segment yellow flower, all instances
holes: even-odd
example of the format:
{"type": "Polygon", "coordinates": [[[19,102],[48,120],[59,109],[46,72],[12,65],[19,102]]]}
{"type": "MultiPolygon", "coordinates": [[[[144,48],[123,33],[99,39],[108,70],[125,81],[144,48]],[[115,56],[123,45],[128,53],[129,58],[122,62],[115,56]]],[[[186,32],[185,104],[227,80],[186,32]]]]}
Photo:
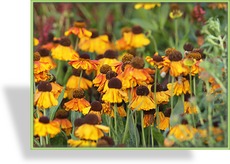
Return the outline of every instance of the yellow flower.
{"type": "Polygon", "coordinates": [[[160,114],[160,122],[158,126],[159,129],[161,130],[165,130],[170,127],[170,122],[171,108],[167,108],[162,116],[160,114]]]}
{"type": "Polygon", "coordinates": [[[172,83],[167,84],[167,87],[171,94],[172,89],[173,91],[173,95],[177,95],[177,96],[182,94],[191,93],[190,89],[190,85],[188,80],[187,79],[182,77],[178,77],[178,81],[177,81],[172,84],[172,83]]]}
{"type": "Polygon", "coordinates": [[[197,108],[194,106],[188,101],[184,101],[184,113],[193,114],[197,114],[197,108]]]}
{"type": "Polygon", "coordinates": [[[51,50],[52,53],[51,54],[53,58],[59,60],[68,61],[79,57],[78,53],[74,51],[74,50],[71,46],[71,42],[68,38],[64,37],[65,38],[62,38],[59,45],[51,50]]]}
{"type": "Polygon", "coordinates": [[[123,35],[121,39],[117,40],[115,44],[117,49],[120,50],[129,50],[133,48],[138,48],[149,45],[150,44],[150,40],[144,35],[143,30],[140,26],[133,26],[131,30],[129,29],[124,31],[122,35],[123,35]]]}
{"type": "Polygon", "coordinates": [[[90,60],[90,56],[87,54],[82,54],[78,57],[80,58],[78,58],[73,59],[67,63],[69,64],[76,69],[81,69],[89,71],[93,70],[97,70],[98,66],[99,66],[99,62],[96,60],[90,60]]]}
{"type": "Polygon", "coordinates": [[[34,77],[35,83],[39,83],[41,81],[45,81],[49,79],[49,74],[48,76],[49,72],[47,71],[43,71],[45,72],[39,72],[41,73],[34,74],[34,77]]]}
{"type": "Polygon", "coordinates": [[[150,56],[148,56],[145,58],[148,63],[152,66],[155,66],[160,69],[161,68],[164,66],[164,58],[163,60],[162,56],[158,55],[158,52],[157,52],[153,55],[152,59],[150,56]]]}
{"type": "Polygon", "coordinates": [[[114,47],[110,40],[109,36],[105,34],[99,36],[97,31],[92,30],[92,36],[90,37],[84,37],[80,38],[80,40],[78,46],[80,50],[87,52],[94,52],[99,55],[100,54],[104,54],[105,51],[109,49],[114,49],[114,47]]]}
{"type": "Polygon", "coordinates": [[[154,89],[155,85],[153,84],[151,87],[151,91],[152,91],[150,96],[152,97],[154,101],[156,101],[157,104],[167,104],[169,101],[170,94],[170,90],[166,89],[168,90],[164,90],[162,85],[160,84],[156,84],[156,93],[155,92],[154,94],[154,89]],[[156,94],[156,100],[155,98],[155,94],[156,94]]]}
{"type": "Polygon", "coordinates": [[[54,122],[52,121],[51,123],[48,117],[43,116],[38,119],[38,118],[34,120],[34,135],[42,136],[43,137],[49,135],[49,134],[53,136],[58,135],[56,134],[60,133],[60,126],[58,122],[54,122]]]}
{"type": "Polygon", "coordinates": [[[36,46],[39,44],[39,40],[37,38],[33,38],[33,45],[36,46]]]}
{"type": "Polygon", "coordinates": [[[94,141],[84,140],[76,140],[70,139],[66,142],[72,147],[96,147],[97,145],[98,144],[94,141]]]}
{"type": "Polygon", "coordinates": [[[49,108],[53,106],[56,106],[58,103],[57,99],[55,98],[53,93],[51,92],[52,88],[52,86],[49,82],[41,81],[38,86],[38,89],[35,94],[34,99],[34,106],[35,104],[38,108],[42,109],[46,109],[49,108]]]}
{"type": "Polygon", "coordinates": [[[63,34],[66,36],[68,36],[72,34],[76,35],[80,38],[85,37],[91,37],[92,33],[92,32],[89,31],[85,28],[86,26],[85,22],[81,21],[76,21],[78,22],[75,22],[73,27],[72,27],[63,34]]]}
{"type": "Polygon", "coordinates": [[[57,83],[55,82],[50,82],[50,84],[52,85],[52,89],[51,92],[55,95],[53,96],[57,99],[62,91],[63,87],[57,83]]]}
{"type": "Polygon", "coordinates": [[[75,131],[74,134],[77,138],[87,140],[96,141],[105,135],[103,134],[109,132],[109,127],[102,125],[99,124],[99,122],[98,117],[94,114],[88,114],[82,119],[84,119],[83,124],[78,127],[75,131]]]}
{"type": "Polygon", "coordinates": [[[118,78],[114,77],[110,79],[108,83],[108,87],[109,87],[105,94],[102,96],[102,100],[106,102],[115,103],[120,103],[124,100],[126,103],[128,100],[128,98],[127,93],[121,90],[122,86],[122,84],[120,80],[118,78]]]}
{"type": "Polygon", "coordinates": [[[50,51],[48,49],[42,48],[38,50],[39,53],[41,57],[40,58],[40,62],[48,63],[50,65],[50,69],[52,69],[56,68],[56,64],[53,59],[52,59],[50,55],[50,51]]]}
{"type": "Polygon", "coordinates": [[[168,137],[171,136],[175,137],[177,140],[182,141],[180,142],[187,141],[193,139],[194,135],[196,134],[197,130],[191,126],[187,124],[180,124],[178,125],[177,125],[171,128],[169,132],[168,137]]]}
{"type": "Polygon", "coordinates": [[[153,127],[154,123],[154,119],[155,121],[154,116],[155,109],[152,110],[146,111],[144,111],[143,125],[144,123],[143,127],[145,128],[152,125],[153,127]]]}
{"type": "Polygon", "coordinates": [[[149,95],[149,89],[145,86],[142,85],[137,87],[136,92],[137,96],[133,97],[130,103],[129,107],[133,110],[135,109],[140,110],[149,111],[147,110],[155,109],[156,107],[156,105],[154,101],[149,95]]]}
{"type": "Polygon", "coordinates": [[[84,114],[87,109],[90,105],[90,103],[86,100],[84,98],[84,90],[80,88],[76,89],[73,93],[73,99],[69,101],[64,104],[65,110],[70,111],[68,110],[78,111],[84,114]]]}
{"type": "Polygon", "coordinates": [[[169,15],[171,19],[174,19],[179,18],[184,14],[180,11],[182,10],[174,10],[170,12],[169,15]]]}
{"type": "Polygon", "coordinates": [[[135,4],[134,8],[137,9],[143,8],[147,10],[148,10],[152,9],[156,7],[160,7],[162,5],[159,3],[139,3],[135,4]]]}

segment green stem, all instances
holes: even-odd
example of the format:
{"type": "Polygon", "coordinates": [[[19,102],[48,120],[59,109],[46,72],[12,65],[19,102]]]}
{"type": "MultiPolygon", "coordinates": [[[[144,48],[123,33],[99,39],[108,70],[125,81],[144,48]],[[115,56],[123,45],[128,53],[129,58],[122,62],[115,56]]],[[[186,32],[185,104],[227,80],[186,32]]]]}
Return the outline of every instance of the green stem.
{"type": "Polygon", "coordinates": [[[191,70],[191,66],[190,68],[189,78],[190,92],[192,93],[190,93],[192,98],[193,95],[192,94],[193,93],[192,90],[192,81],[191,70]]]}
{"type": "MultiPolygon", "coordinates": [[[[160,121],[159,118],[159,109],[157,105],[156,90],[157,80],[157,76],[158,70],[156,65],[155,69],[154,82],[154,99],[156,106],[156,124],[157,128],[160,122],[158,121],[160,121]]],[[[158,127],[157,129],[160,131],[160,130],[158,127]]]]}
{"type": "Polygon", "coordinates": [[[154,138],[152,130],[153,126],[151,125],[150,124],[150,128],[151,132],[150,130],[151,136],[151,147],[154,147],[154,138]]]}
{"type": "Polygon", "coordinates": [[[78,45],[79,39],[77,37],[76,40],[74,48],[75,51],[78,51],[78,45]]]}
{"type": "MultiPolygon", "coordinates": [[[[211,105],[212,104],[208,103],[208,133],[209,143],[208,141],[209,146],[212,146],[212,114],[211,105]]],[[[208,81],[206,81],[206,89],[207,91],[206,96],[208,96],[210,90],[210,86],[208,81]]]]}
{"type": "Polygon", "coordinates": [[[80,88],[80,85],[83,73],[83,69],[82,71],[81,69],[80,76],[78,84],[78,88],[80,88]]]}
{"type": "Polygon", "coordinates": [[[193,84],[194,94],[196,97],[196,77],[194,75],[193,80],[193,84]]]}
{"type": "Polygon", "coordinates": [[[117,103],[114,103],[114,119],[115,133],[116,137],[115,138],[115,142],[117,145],[118,141],[118,136],[117,123],[117,103]]]}
{"type": "Polygon", "coordinates": [[[144,123],[143,114],[143,110],[141,110],[141,122],[142,136],[142,141],[143,147],[146,147],[145,135],[144,130],[144,123]]]}
{"type": "Polygon", "coordinates": [[[63,69],[64,61],[58,60],[57,63],[57,69],[56,74],[57,82],[61,84],[62,86],[63,84],[63,73],[64,75],[63,69]]]}
{"type": "Polygon", "coordinates": [[[171,95],[171,110],[173,110],[173,98],[174,84],[174,77],[172,75],[171,84],[172,82],[171,95]]]}
{"type": "Polygon", "coordinates": [[[178,49],[178,20],[176,19],[174,20],[175,24],[174,22],[175,28],[175,49],[178,49]]]}
{"type": "Polygon", "coordinates": [[[72,67],[70,66],[69,65],[66,73],[64,77],[63,84],[64,82],[64,86],[66,84],[68,79],[70,76],[72,72],[72,67]]]}
{"type": "Polygon", "coordinates": [[[76,116],[75,111],[71,111],[71,116],[72,130],[72,136],[74,136],[74,128],[75,130],[74,122],[76,118],[76,116]]]}

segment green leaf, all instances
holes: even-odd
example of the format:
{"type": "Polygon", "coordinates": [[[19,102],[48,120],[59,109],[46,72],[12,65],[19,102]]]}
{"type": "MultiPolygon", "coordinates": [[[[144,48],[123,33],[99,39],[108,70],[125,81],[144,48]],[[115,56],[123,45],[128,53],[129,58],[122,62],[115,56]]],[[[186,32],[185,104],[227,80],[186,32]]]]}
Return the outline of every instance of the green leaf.
{"type": "Polygon", "coordinates": [[[133,118],[131,118],[132,116],[131,117],[130,115],[130,119],[126,121],[129,121],[129,139],[130,139],[129,142],[130,146],[133,147],[139,146],[140,142],[140,138],[138,130],[134,123],[134,122],[133,118]]]}
{"type": "Polygon", "coordinates": [[[160,30],[163,30],[166,22],[168,18],[169,12],[169,5],[167,4],[162,5],[159,9],[160,9],[159,16],[159,22],[160,30]]]}
{"type": "Polygon", "coordinates": [[[121,143],[124,131],[125,127],[125,125],[122,119],[122,116],[121,118],[117,112],[117,120],[118,134],[118,140],[119,142],[117,143],[121,143]]]}
{"type": "Polygon", "coordinates": [[[135,19],[130,20],[131,23],[135,25],[139,25],[146,30],[151,30],[156,31],[158,28],[158,26],[155,20],[151,20],[151,23],[150,21],[146,21],[142,19],[137,18],[133,18],[135,19]]]}
{"type": "Polygon", "coordinates": [[[50,139],[50,142],[53,147],[66,147],[67,146],[67,142],[66,138],[63,133],[59,133],[59,134],[55,136],[55,137],[50,139]]]}
{"type": "Polygon", "coordinates": [[[155,141],[156,140],[159,146],[163,146],[164,141],[164,137],[162,133],[157,130],[153,125],[151,130],[152,130],[153,137],[155,141]]]}
{"type": "Polygon", "coordinates": [[[180,98],[179,96],[177,103],[173,109],[170,117],[170,125],[173,126],[174,126],[180,123],[181,122],[180,119],[181,119],[180,115],[184,113],[184,103],[182,99],[182,95],[180,98]]]}
{"type": "Polygon", "coordinates": [[[56,112],[62,101],[64,95],[65,89],[65,87],[63,87],[63,89],[58,98],[58,104],[57,105],[50,108],[50,120],[53,120],[56,112]]]}

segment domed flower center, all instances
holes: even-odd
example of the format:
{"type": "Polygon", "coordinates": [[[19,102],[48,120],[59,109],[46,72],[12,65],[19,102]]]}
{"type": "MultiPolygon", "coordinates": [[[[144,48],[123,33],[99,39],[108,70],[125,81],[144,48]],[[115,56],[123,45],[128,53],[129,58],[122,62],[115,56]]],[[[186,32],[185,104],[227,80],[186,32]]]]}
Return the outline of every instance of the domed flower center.
{"type": "Polygon", "coordinates": [[[165,117],[170,117],[171,113],[171,108],[167,108],[164,113],[165,117]]]}
{"type": "Polygon", "coordinates": [[[110,79],[108,83],[108,87],[110,88],[121,89],[122,87],[122,83],[118,78],[114,77],[110,79]]]}
{"type": "Polygon", "coordinates": [[[107,50],[106,52],[105,50],[104,57],[104,58],[115,59],[117,58],[118,54],[118,52],[113,50],[107,50]]]}
{"type": "Polygon", "coordinates": [[[41,57],[44,57],[49,56],[50,52],[50,51],[44,48],[42,48],[38,50],[39,53],[41,57]]]}
{"type": "Polygon", "coordinates": [[[91,104],[91,110],[96,111],[101,111],[102,110],[102,106],[100,102],[98,101],[93,101],[91,104]]]}
{"type": "Polygon", "coordinates": [[[135,34],[139,34],[143,32],[143,29],[139,26],[136,26],[132,27],[132,32],[135,34]]]}
{"type": "Polygon", "coordinates": [[[87,114],[84,118],[85,123],[88,124],[95,125],[99,123],[99,119],[98,119],[97,115],[93,114],[87,114]]]}
{"type": "Polygon", "coordinates": [[[39,61],[41,56],[40,57],[40,53],[39,52],[35,52],[34,55],[34,61],[39,61]]]}
{"type": "Polygon", "coordinates": [[[63,46],[68,47],[71,45],[71,42],[69,38],[65,37],[60,40],[60,44],[63,46]]]}
{"type": "Polygon", "coordinates": [[[84,124],[85,122],[86,121],[82,118],[77,118],[76,120],[75,118],[74,125],[76,127],[78,127],[84,124]]]}
{"type": "Polygon", "coordinates": [[[43,116],[39,118],[39,122],[44,124],[48,124],[49,122],[49,118],[45,116],[43,116]]]}
{"type": "Polygon", "coordinates": [[[106,74],[108,71],[112,71],[112,68],[107,64],[105,64],[101,66],[100,71],[102,74],[106,74]]]}
{"type": "Polygon", "coordinates": [[[172,52],[169,56],[169,60],[172,61],[178,61],[182,60],[182,54],[178,51],[176,50],[172,52]]]}
{"type": "Polygon", "coordinates": [[[55,118],[63,119],[68,118],[69,114],[69,112],[63,109],[61,109],[57,111],[55,116],[57,117],[55,118]]]}
{"type": "Polygon", "coordinates": [[[117,73],[113,71],[108,71],[106,74],[106,79],[109,80],[112,78],[117,76],[117,73]]]}
{"type": "Polygon", "coordinates": [[[131,62],[131,65],[135,68],[139,69],[143,69],[145,64],[143,58],[139,57],[134,57],[131,62]]]}
{"type": "Polygon", "coordinates": [[[79,20],[75,22],[74,23],[74,27],[81,28],[85,28],[86,26],[85,22],[83,20],[79,20]]]}
{"type": "Polygon", "coordinates": [[[87,54],[82,54],[81,53],[80,58],[85,59],[90,59],[90,56],[87,54]]]}
{"type": "Polygon", "coordinates": [[[190,43],[186,43],[185,45],[184,43],[183,49],[186,51],[192,51],[193,49],[193,45],[190,43]]]}
{"type": "Polygon", "coordinates": [[[163,58],[159,55],[154,55],[153,58],[154,61],[157,62],[162,62],[163,60],[163,58]]]}
{"type": "Polygon", "coordinates": [[[146,86],[140,85],[142,86],[138,86],[136,90],[136,94],[139,96],[147,96],[149,94],[149,90],[146,86]]]}
{"type": "Polygon", "coordinates": [[[52,90],[52,86],[49,82],[45,81],[41,81],[38,85],[38,91],[45,92],[50,92],[52,90]]]}
{"type": "Polygon", "coordinates": [[[79,98],[79,99],[84,97],[84,90],[80,88],[79,88],[74,91],[73,92],[73,97],[75,98],[79,98]]]}
{"type": "Polygon", "coordinates": [[[135,57],[131,54],[127,53],[122,57],[122,61],[123,63],[127,62],[131,62],[131,60],[135,57]]]}

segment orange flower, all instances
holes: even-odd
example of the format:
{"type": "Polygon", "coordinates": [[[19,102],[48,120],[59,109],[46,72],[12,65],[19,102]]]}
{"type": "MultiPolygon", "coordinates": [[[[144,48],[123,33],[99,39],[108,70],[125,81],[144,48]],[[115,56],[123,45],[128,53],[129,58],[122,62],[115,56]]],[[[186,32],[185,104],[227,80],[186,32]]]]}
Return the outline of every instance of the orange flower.
{"type": "Polygon", "coordinates": [[[34,74],[34,79],[36,84],[37,83],[41,81],[45,81],[49,79],[49,74],[48,76],[49,72],[47,71],[43,71],[45,72],[39,72],[41,73],[34,74]]]}
{"type": "Polygon", "coordinates": [[[56,82],[52,82],[50,83],[52,87],[51,93],[52,92],[53,93],[55,98],[57,99],[62,91],[63,87],[57,83],[56,82]]]}
{"type": "Polygon", "coordinates": [[[53,122],[56,122],[60,124],[62,130],[63,129],[65,131],[67,136],[69,136],[71,132],[72,128],[72,123],[68,120],[69,112],[62,109],[61,109],[57,111],[55,115],[55,120],[54,118],[53,122]]]}
{"type": "Polygon", "coordinates": [[[161,68],[164,66],[164,62],[163,58],[159,55],[158,56],[158,52],[157,52],[153,55],[152,59],[150,56],[148,56],[145,58],[148,63],[153,66],[155,66],[160,69],[161,68]]]}
{"type": "MultiPolygon", "coordinates": [[[[166,89],[168,90],[164,90],[163,86],[160,84],[156,84],[156,103],[159,104],[167,104],[169,101],[170,94],[170,90],[166,89]]],[[[154,89],[155,85],[153,84],[151,87],[151,89],[152,93],[151,91],[150,95],[153,99],[155,102],[155,96],[154,89]]]]}
{"type": "Polygon", "coordinates": [[[144,119],[143,125],[144,123],[143,127],[145,128],[152,125],[153,127],[154,123],[154,119],[155,121],[154,117],[155,109],[147,111],[144,111],[144,116],[143,121],[144,119]]]}
{"type": "Polygon", "coordinates": [[[81,54],[79,57],[79,58],[72,59],[70,62],[67,62],[76,69],[80,69],[78,68],[89,71],[93,70],[97,70],[98,66],[99,66],[99,62],[96,60],[90,60],[90,58],[88,54],[81,54]]]}
{"type": "Polygon", "coordinates": [[[88,111],[87,107],[91,106],[90,105],[90,103],[86,100],[84,98],[84,90],[80,88],[78,89],[76,89],[73,93],[73,99],[69,101],[64,104],[65,110],[69,111],[70,110],[74,111],[78,111],[84,114],[86,114],[88,111]]]}
{"type": "Polygon", "coordinates": [[[65,32],[65,36],[68,36],[72,34],[76,35],[80,38],[85,37],[91,37],[92,33],[93,32],[88,31],[85,27],[86,27],[86,25],[84,21],[79,21],[75,22],[73,27],[72,27],[68,30],[65,32]]]}
{"type": "Polygon", "coordinates": [[[38,74],[42,72],[46,72],[50,70],[51,70],[51,65],[47,62],[41,62],[40,60],[41,56],[40,56],[39,52],[35,52],[34,55],[34,74],[38,74]]]}
{"type": "Polygon", "coordinates": [[[187,79],[180,76],[178,77],[178,81],[174,82],[173,84],[171,83],[167,84],[167,87],[171,94],[172,89],[173,91],[173,95],[177,95],[177,96],[182,94],[191,93],[190,89],[190,85],[188,80],[187,79]]]}

